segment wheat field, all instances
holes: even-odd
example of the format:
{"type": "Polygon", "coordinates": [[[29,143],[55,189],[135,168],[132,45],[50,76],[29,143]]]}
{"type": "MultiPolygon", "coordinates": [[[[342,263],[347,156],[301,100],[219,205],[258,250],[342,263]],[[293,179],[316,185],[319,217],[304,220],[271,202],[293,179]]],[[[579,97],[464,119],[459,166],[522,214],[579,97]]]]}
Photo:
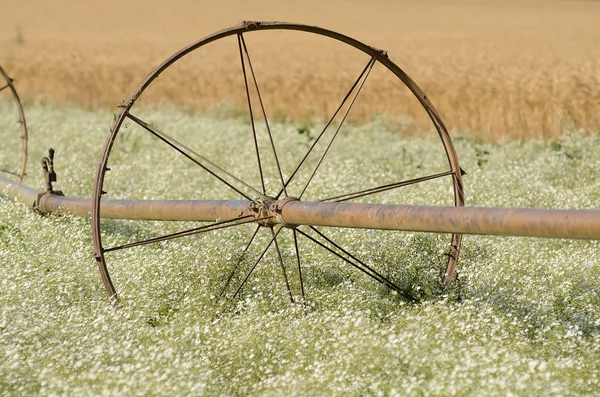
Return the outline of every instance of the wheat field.
{"type": "MultiPolygon", "coordinates": [[[[600,1],[414,1],[312,0],[296,3],[262,0],[249,3],[237,0],[216,2],[143,0],[90,2],[59,0],[53,2],[2,0],[2,23],[0,27],[0,63],[14,78],[25,102],[76,103],[89,109],[112,108],[126,98],[149,72],[177,50],[213,32],[245,20],[283,20],[319,26],[335,30],[382,49],[422,87],[454,134],[478,136],[490,141],[541,139],[550,140],[571,131],[587,133],[600,130],[600,28],[598,23],[600,1]]],[[[367,61],[365,55],[333,41],[308,34],[256,32],[245,35],[269,117],[301,119],[328,118],[367,61]]],[[[246,102],[237,43],[233,37],[197,51],[160,77],[141,99],[157,106],[169,101],[187,110],[228,115],[245,110],[246,102]]],[[[379,116],[409,127],[402,130],[418,133],[433,127],[411,93],[381,68],[374,69],[349,117],[359,123],[379,116]]]]}

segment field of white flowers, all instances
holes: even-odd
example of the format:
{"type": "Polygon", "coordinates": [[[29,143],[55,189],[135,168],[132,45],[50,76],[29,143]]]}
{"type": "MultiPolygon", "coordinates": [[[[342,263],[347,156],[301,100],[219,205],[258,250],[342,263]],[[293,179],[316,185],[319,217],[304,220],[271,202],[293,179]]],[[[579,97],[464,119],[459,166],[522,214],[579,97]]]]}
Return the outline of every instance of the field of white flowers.
{"type": "MultiPolygon", "coordinates": [[[[114,253],[107,261],[123,303],[118,311],[109,302],[93,260],[90,219],[71,216],[43,216],[2,195],[0,207],[0,395],[359,395],[591,395],[600,391],[600,242],[479,236],[464,236],[457,282],[445,292],[437,288],[450,237],[431,234],[322,229],[353,252],[422,299],[419,304],[408,303],[306,240],[300,240],[306,300],[300,299],[291,235],[282,233],[281,245],[296,303],[291,303],[274,253],[263,260],[237,299],[219,298],[219,294],[253,228],[210,233],[114,253]]],[[[600,208],[600,134],[589,136],[571,134],[552,142],[489,144],[470,138],[454,138],[463,169],[467,205],[583,209],[600,208]]],[[[437,137],[403,137],[387,119],[377,119],[365,125],[348,125],[341,133],[337,155],[320,173],[306,199],[327,195],[332,190],[379,184],[397,174],[405,178],[434,172],[446,162],[437,137]]],[[[71,196],[90,197],[97,163],[112,119],[110,112],[93,112],[74,107],[31,104],[25,108],[31,135],[26,185],[43,188],[39,160],[51,146],[56,150],[57,188],[71,196]]],[[[146,136],[134,136],[136,126],[130,126],[131,134],[122,133],[107,187],[116,198],[230,198],[205,177],[146,136]]],[[[204,148],[215,159],[257,185],[255,165],[250,138],[231,138],[250,131],[248,122],[242,118],[202,117],[178,110],[140,110],[147,121],[185,135],[200,130],[204,148]]],[[[164,234],[166,230],[180,230],[183,225],[113,220],[104,222],[103,239],[111,244],[164,234]]],[[[292,164],[294,155],[305,151],[317,128],[309,122],[301,125],[283,120],[272,127],[281,146],[282,164],[292,164]]],[[[448,205],[453,201],[449,183],[432,183],[380,196],[380,201],[448,205]]],[[[0,159],[7,162],[20,141],[4,136],[0,159]]],[[[0,120],[10,118],[8,105],[1,107],[0,120]]],[[[274,174],[267,178],[267,184],[278,185],[274,174]]]]}

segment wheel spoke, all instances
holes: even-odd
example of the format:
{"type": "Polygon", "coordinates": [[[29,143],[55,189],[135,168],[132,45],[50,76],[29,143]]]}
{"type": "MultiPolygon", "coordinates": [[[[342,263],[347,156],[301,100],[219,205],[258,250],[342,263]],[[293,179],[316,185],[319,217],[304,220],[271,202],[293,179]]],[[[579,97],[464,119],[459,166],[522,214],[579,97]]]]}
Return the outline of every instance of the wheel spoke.
{"type": "Polygon", "coordinates": [[[261,226],[259,225],[258,225],[253,234],[250,240],[242,252],[227,280],[220,294],[221,298],[222,297],[230,283],[242,260],[245,255],[249,249],[261,226]]]}
{"type": "Polygon", "coordinates": [[[323,243],[299,229],[297,229],[298,233],[304,236],[311,241],[315,243],[351,265],[356,268],[373,278],[380,283],[385,284],[380,278],[375,275],[370,273],[366,270],[362,268],[358,265],[342,255],[336,251],[327,246],[323,243]]]}
{"type": "Polygon", "coordinates": [[[354,260],[359,263],[383,281],[383,284],[387,285],[389,288],[395,290],[405,298],[414,301],[418,301],[414,297],[401,289],[396,285],[384,276],[360,260],[355,256],[343,248],[325,235],[313,226],[310,226],[311,230],[312,230],[328,242],[348,256],[354,260]]]}
{"type": "Polygon", "coordinates": [[[293,233],[295,249],[297,261],[298,272],[300,285],[302,295],[303,299],[305,296],[303,284],[303,280],[301,267],[300,256],[298,247],[297,234],[296,229],[293,229],[293,233]]]}
{"type": "Polygon", "coordinates": [[[284,191],[295,176],[310,154],[314,148],[326,131],[337,115],[341,110],[348,99],[367,71],[371,69],[374,62],[373,58],[371,58],[344,98],[334,113],[328,121],[307,152],[302,159],[298,164],[276,197],[279,198],[284,191]]]}
{"type": "Polygon", "coordinates": [[[12,171],[7,170],[3,169],[0,169],[0,173],[1,172],[11,175],[15,176],[19,176],[19,174],[12,171]]]}
{"type": "Polygon", "coordinates": [[[276,237],[282,229],[282,227],[280,227],[275,233],[274,231],[273,237],[269,242],[247,274],[242,282],[236,290],[232,297],[234,299],[245,284],[255,269],[256,267],[262,259],[267,251],[273,243],[275,241],[276,237]]]}
{"type": "Polygon", "coordinates": [[[448,260],[446,270],[443,277],[442,282],[442,287],[444,288],[449,286],[452,281],[454,277],[455,270],[459,257],[459,250],[462,239],[462,234],[453,234],[450,249],[448,253],[448,260]]]}
{"type": "Polygon", "coordinates": [[[301,230],[297,229],[299,233],[303,235],[320,246],[324,248],[356,268],[390,289],[397,292],[401,296],[406,299],[413,302],[417,302],[417,299],[399,287],[387,278],[376,271],[343,248],[312,226],[309,227],[322,238],[337,249],[349,257],[347,258],[301,230]]]}
{"type": "Polygon", "coordinates": [[[360,93],[362,88],[368,77],[372,68],[375,63],[375,59],[373,57],[365,75],[357,89],[339,124],[329,142],[326,148],[314,169],[303,188],[298,198],[300,199],[308,187],[332,145],[357,98],[360,93]]]}
{"type": "MultiPolygon", "coordinates": [[[[274,236],[274,242],[275,246],[278,256],[282,272],[288,292],[289,293],[291,302],[294,303],[293,295],[290,286],[287,275],[285,269],[285,267],[282,255],[276,238],[274,236]]],[[[275,232],[271,229],[273,236],[275,232]]]]}
{"type": "Polygon", "coordinates": [[[299,229],[297,229],[298,232],[313,242],[330,252],[339,258],[347,262],[354,267],[358,269],[374,279],[380,283],[385,284],[383,280],[376,275],[371,273],[342,255],[338,252],[327,246],[323,243],[299,229]]]}
{"type": "MultiPolygon", "coordinates": [[[[259,87],[246,44],[245,39],[241,33],[238,38],[242,45],[248,62],[249,69],[251,73],[254,84],[261,108],[267,131],[269,139],[275,160],[280,179],[285,194],[287,197],[287,192],[285,186],[282,170],[280,164],[269,124],[259,87]]],[[[243,57],[242,58],[242,68],[244,68],[243,57]]],[[[248,92],[248,88],[246,84],[247,94],[248,92]]]]}
{"type": "Polygon", "coordinates": [[[103,250],[104,253],[155,243],[192,235],[211,231],[223,229],[249,223],[251,223],[272,218],[272,216],[261,218],[256,218],[252,215],[245,216],[228,220],[214,223],[196,228],[186,230],[179,232],[144,240],[138,242],[126,244],[109,248],[103,250]]]}
{"type": "Polygon", "coordinates": [[[453,170],[441,173],[433,174],[428,176],[402,181],[363,190],[338,196],[317,200],[320,202],[328,201],[341,202],[350,200],[382,192],[423,182],[435,179],[454,174],[453,170]]]}
{"type": "MultiPolygon", "coordinates": [[[[242,50],[242,42],[243,38],[241,34],[238,34],[238,44],[242,70],[244,77],[245,88],[246,92],[250,118],[252,127],[253,137],[256,153],[258,163],[258,167],[262,186],[263,194],[266,194],[266,191],[263,173],[257,137],[253,113],[250,95],[246,70],[245,66],[244,57],[242,50]]],[[[245,43],[244,46],[245,49],[245,43]]]]}
{"type": "Polygon", "coordinates": [[[130,113],[127,113],[127,117],[142,127],[150,133],[199,166],[233,190],[248,200],[252,200],[252,198],[241,191],[211,170],[191,155],[196,156],[206,163],[216,168],[231,178],[247,187],[262,197],[265,198],[264,194],[232,174],[228,171],[221,167],[204,156],[198,153],[152,126],[140,119],[130,113]]]}
{"type": "Polygon", "coordinates": [[[10,87],[10,84],[8,84],[0,88],[0,92],[9,87],[10,87]]]}

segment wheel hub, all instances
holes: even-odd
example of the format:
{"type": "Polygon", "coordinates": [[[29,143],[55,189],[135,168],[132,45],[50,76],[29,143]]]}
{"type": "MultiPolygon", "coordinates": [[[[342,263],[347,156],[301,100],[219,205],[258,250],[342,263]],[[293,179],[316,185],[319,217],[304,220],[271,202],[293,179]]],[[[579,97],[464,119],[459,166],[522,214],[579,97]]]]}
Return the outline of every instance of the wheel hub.
{"type": "Polygon", "coordinates": [[[277,225],[282,225],[280,226],[291,228],[296,227],[286,223],[281,216],[281,212],[284,205],[291,201],[298,201],[299,199],[295,197],[288,197],[278,200],[275,198],[266,196],[266,198],[262,198],[252,201],[249,207],[244,213],[246,215],[253,215],[257,220],[257,222],[260,226],[272,228],[277,225]]]}

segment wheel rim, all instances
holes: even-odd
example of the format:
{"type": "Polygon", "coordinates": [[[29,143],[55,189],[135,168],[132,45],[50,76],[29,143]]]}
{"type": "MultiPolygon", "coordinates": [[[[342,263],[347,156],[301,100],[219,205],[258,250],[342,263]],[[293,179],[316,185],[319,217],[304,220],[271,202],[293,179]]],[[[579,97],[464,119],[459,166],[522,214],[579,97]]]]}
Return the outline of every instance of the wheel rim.
{"type": "MultiPolygon", "coordinates": [[[[6,164],[0,164],[0,172],[8,174],[15,178],[19,182],[21,182],[25,174],[27,158],[27,128],[24,113],[20,99],[13,82],[13,81],[0,65],[0,74],[2,77],[0,80],[0,91],[10,91],[14,103],[17,110],[18,116],[17,122],[19,126],[19,130],[21,141],[20,160],[14,164],[4,165],[6,164]]],[[[14,133],[11,126],[9,133],[14,133]]]]}
{"type": "MultiPolygon", "coordinates": [[[[287,197],[289,184],[304,161],[300,162],[287,181],[283,176],[279,162],[251,60],[244,38],[245,33],[268,30],[286,30],[306,32],[334,39],[357,49],[370,57],[361,74],[319,136],[315,140],[306,155],[315,147],[334,119],[342,114],[342,106],[348,106],[329,145],[331,145],[374,65],[379,63],[399,79],[414,95],[429,116],[443,145],[449,170],[442,173],[424,176],[423,181],[449,176],[452,182],[454,206],[464,206],[461,171],[451,139],[438,113],[421,89],[394,63],[388,58],[386,52],[372,47],[339,33],[313,26],[275,22],[244,22],[236,26],[216,32],[177,52],[154,70],[122,105],[108,136],[97,171],[93,194],[92,229],[95,254],[102,280],[109,296],[116,299],[117,293],[108,271],[105,253],[130,247],[129,244],[107,248],[102,245],[100,208],[105,185],[105,178],[109,170],[108,163],[119,133],[124,123],[133,123],[150,133],[224,183],[242,197],[255,202],[265,199],[287,197]],[[251,186],[203,156],[154,127],[131,112],[136,101],[158,76],[182,58],[205,45],[230,36],[237,36],[242,71],[244,78],[250,117],[262,186],[258,187],[251,186]],[[277,194],[266,191],[261,167],[260,152],[257,141],[253,106],[263,114],[278,170],[281,186],[277,194]],[[258,101],[251,101],[249,89],[256,87],[258,101]],[[248,188],[261,199],[256,200],[242,190],[248,188]],[[222,179],[229,179],[230,183],[222,179]]],[[[299,234],[317,244],[326,242],[331,252],[384,285],[412,301],[412,296],[406,294],[385,277],[329,238],[321,231],[313,227],[309,227],[310,232],[299,229],[293,231],[293,239],[296,249],[301,291],[304,296],[298,241],[299,234]]],[[[449,285],[455,274],[461,242],[461,234],[453,234],[444,275],[441,283],[443,287],[449,285]]],[[[233,295],[236,296],[266,251],[272,246],[276,248],[291,301],[293,299],[280,250],[277,237],[282,228],[274,228],[270,224],[272,238],[233,295]]],[[[354,199],[414,183],[414,179],[399,182],[360,191],[352,191],[342,196],[327,197],[322,201],[354,199]]],[[[241,218],[226,221],[224,227],[246,222],[241,218]]],[[[312,179],[313,174],[298,195],[301,199],[312,179]]],[[[260,226],[258,226],[244,251],[243,255],[251,244],[260,226]]],[[[218,222],[207,226],[208,230],[221,227],[218,222]]],[[[222,294],[230,283],[231,275],[226,282],[222,294]]],[[[161,236],[164,240],[177,237],[161,236]]],[[[146,244],[145,239],[140,245],[146,244]]],[[[328,143],[321,141],[324,146],[328,143]]]]}

